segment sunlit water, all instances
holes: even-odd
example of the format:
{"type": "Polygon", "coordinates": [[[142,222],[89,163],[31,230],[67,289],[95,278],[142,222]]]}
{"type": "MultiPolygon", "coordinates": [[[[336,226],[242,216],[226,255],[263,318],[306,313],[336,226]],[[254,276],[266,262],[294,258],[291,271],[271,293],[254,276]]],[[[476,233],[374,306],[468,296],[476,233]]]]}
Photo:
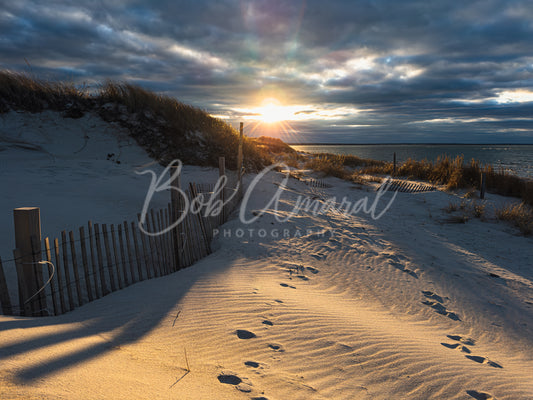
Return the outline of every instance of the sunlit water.
{"type": "Polygon", "coordinates": [[[427,159],[433,161],[439,156],[445,154],[454,158],[459,155],[464,155],[465,163],[472,159],[478,160],[483,164],[491,164],[496,168],[502,168],[506,171],[524,177],[533,178],[533,145],[442,145],[420,144],[389,144],[385,145],[291,145],[295,150],[316,153],[324,152],[337,154],[354,155],[359,157],[387,161],[392,161],[394,152],[399,163],[410,158],[418,160],[427,159]]]}

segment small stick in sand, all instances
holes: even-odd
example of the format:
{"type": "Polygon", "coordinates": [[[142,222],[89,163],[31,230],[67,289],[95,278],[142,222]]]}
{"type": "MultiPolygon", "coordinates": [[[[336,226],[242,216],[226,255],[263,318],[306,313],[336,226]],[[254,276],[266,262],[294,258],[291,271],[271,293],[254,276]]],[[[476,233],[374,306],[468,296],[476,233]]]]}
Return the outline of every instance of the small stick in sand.
{"type": "Polygon", "coordinates": [[[173,327],[174,327],[176,321],[181,311],[180,309],[177,313],[177,314],[173,322],[172,328],[173,327]]]}
{"type": "Polygon", "coordinates": [[[184,348],[184,352],[187,366],[187,372],[190,372],[190,368],[188,359],[187,355],[186,348],[184,348]]]}

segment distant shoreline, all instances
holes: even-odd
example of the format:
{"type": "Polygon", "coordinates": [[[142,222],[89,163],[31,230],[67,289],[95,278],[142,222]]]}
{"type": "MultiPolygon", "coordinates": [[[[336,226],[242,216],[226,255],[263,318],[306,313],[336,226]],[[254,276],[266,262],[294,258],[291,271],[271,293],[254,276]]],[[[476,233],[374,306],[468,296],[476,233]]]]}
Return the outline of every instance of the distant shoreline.
{"type": "Polygon", "coordinates": [[[291,146],[387,146],[408,145],[451,146],[511,146],[533,146],[533,143],[289,143],[287,142],[285,143],[291,146]]]}

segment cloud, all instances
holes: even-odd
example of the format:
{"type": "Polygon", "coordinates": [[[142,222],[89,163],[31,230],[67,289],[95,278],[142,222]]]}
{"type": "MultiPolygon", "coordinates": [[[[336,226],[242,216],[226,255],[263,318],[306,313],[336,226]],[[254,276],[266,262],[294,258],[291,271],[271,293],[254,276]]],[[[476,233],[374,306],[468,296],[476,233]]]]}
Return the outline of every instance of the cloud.
{"type": "Polygon", "coordinates": [[[467,3],[387,0],[331,1],[326,4],[321,1],[239,0],[180,2],[168,0],[150,1],[135,0],[75,3],[64,0],[37,1],[19,0],[15,2],[3,1],[0,13],[0,67],[28,71],[26,60],[31,64],[31,71],[44,77],[89,82],[107,79],[129,80],[225,117],[231,123],[250,116],[266,97],[274,97],[286,106],[292,135],[299,133],[301,140],[322,141],[455,141],[488,138],[492,140],[533,142],[533,130],[530,119],[533,88],[533,59],[530,42],[533,35],[533,11],[527,0],[506,1],[502,0],[476,1],[467,3]]]}

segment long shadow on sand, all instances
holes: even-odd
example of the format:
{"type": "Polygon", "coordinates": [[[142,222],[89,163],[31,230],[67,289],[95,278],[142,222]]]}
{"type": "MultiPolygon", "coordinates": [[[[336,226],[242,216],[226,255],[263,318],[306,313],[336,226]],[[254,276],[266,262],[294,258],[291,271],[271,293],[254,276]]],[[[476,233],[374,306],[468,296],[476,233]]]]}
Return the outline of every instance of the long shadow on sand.
{"type": "Polygon", "coordinates": [[[76,339],[89,338],[96,338],[97,344],[92,340],[90,345],[75,346],[74,350],[64,354],[65,347],[61,349],[61,355],[19,370],[13,376],[22,383],[27,383],[73,366],[82,364],[124,345],[138,341],[156,327],[168,320],[169,330],[175,321],[181,299],[201,276],[214,271],[221,273],[232,262],[226,254],[225,263],[213,263],[209,261],[216,253],[190,267],[167,276],[137,283],[122,290],[118,291],[61,316],[36,318],[12,317],[0,317],[0,343],[5,341],[2,334],[15,329],[27,330],[29,338],[6,344],[0,344],[0,361],[11,357],[24,355],[36,350],[68,343],[76,339]],[[38,328],[41,332],[36,336],[31,335],[31,328],[38,328]]]}

